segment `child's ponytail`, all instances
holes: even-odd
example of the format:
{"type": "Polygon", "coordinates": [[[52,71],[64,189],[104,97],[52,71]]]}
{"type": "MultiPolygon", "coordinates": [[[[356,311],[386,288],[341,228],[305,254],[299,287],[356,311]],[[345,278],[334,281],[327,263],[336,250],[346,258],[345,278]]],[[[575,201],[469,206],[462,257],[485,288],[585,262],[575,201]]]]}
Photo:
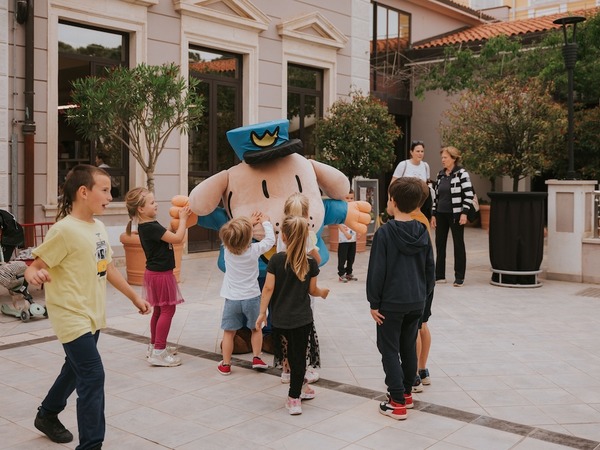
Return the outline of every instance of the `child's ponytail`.
{"type": "Polygon", "coordinates": [[[145,206],[146,196],[150,191],[143,187],[136,187],[127,192],[125,199],[125,203],[128,213],[130,219],[126,227],[126,234],[130,235],[132,231],[132,226],[134,221],[137,222],[139,213],[137,208],[145,206]]]}
{"type": "Polygon", "coordinates": [[[308,221],[302,217],[296,216],[286,216],[282,224],[281,231],[285,235],[287,240],[286,261],[286,266],[289,265],[300,281],[304,281],[309,270],[309,265],[306,250],[306,244],[308,236],[308,221]]]}

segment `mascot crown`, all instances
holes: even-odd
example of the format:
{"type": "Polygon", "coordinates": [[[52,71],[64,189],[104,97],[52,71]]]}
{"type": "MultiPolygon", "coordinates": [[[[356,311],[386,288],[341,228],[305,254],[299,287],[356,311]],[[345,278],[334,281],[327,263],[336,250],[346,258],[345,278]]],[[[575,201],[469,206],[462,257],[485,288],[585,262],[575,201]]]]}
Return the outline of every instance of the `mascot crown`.
{"type": "Polygon", "coordinates": [[[225,133],[229,142],[239,159],[251,164],[255,164],[291,154],[302,150],[302,144],[300,140],[294,139],[290,141],[289,136],[289,123],[287,119],[282,119],[236,128],[225,133]]]}

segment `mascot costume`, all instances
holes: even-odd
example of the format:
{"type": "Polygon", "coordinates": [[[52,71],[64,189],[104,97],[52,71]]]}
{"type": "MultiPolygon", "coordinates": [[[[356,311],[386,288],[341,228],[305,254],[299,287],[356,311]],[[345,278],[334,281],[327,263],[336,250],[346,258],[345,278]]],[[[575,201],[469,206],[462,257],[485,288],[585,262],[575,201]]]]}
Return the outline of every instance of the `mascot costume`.
{"type": "MultiPolygon", "coordinates": [[[[196,224],[208,229],[217,230],[230,219],[241,216],[249,216],[256,210],[269,216],[277,238],[283,218],[284,203],[289,196],[297,192],[304,194],[309,200],[309,225],[316,235],[322,265],[328,261],[329,253],[321,237],[324,226],[343,223],[360,233],[366,233],[367,225],[371,219],[370,213],[371,205],[367,202],[347,202],[343,200],[350,190],[349,181],[343,173],[328,165],[306,158],[300,154],[303,146],[299,139],[290,140],[288,135],[289,121],[282,119],[233,129],[226,133],[229,142],[241,162],[204,180],[191,191],[189,198],[180,195],[173,198],[172,217],[177,218],[178,208],[188,203],[193,214],[188,221],[188,226],[196,224]],[[323,199],[321,191],[329,198],[323,199]]],[[[245,353],[251,351],[249,330],[238,332],[234,344],[234,353],[245,353]]],[[[261,256],[259,262],[259,277],[264,279],[269,258],[276,251],[274,246],[270,251],[261,256]]],[[[220,269],[225,271],[222,245],[217,264],[220,269]]],[[[262,225],[256,225],[254,237],[262,238],[262,225]]],[[[266,338],[262,350],[272,353],[269,342],[266,338]]],[[[171,226],[178,225],[175,218],[171,226]]]]}

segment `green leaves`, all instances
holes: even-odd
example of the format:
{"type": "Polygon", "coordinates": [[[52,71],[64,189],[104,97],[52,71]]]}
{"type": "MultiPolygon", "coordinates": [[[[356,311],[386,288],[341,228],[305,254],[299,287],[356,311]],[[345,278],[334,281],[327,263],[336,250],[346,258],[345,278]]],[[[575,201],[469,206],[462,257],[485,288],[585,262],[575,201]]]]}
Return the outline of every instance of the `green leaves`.
{"type": "Polygon", "coordinates": [[[564,135],[566,131],[566,111],[554,101],[548,91],[536,79],[522,85],[516,78],[507,78],[476,91],[470,90],[465,92],[459,101],[455,102],[445,114],[446,123],[442,125],[442,132],[445,144],[455,146],[462,150],[464,167],[491,180],[504,175],[513,178],[513,190],[517,190],[519,180],[526,176],[539,175],[542,170],[550,168],[555,160],[564,152],[564,135]]]}
{"type": "Polygon", "coordinates": [[[186,132],[200,121],[203,110],[201,97],[196,94],[196,86],[199,82],[193,77],[189,81],[180,76],[178,66],[173,63],[160,66],[141,64],[131,69],[122,67],[118,67],[107,70],[106,77],[89,77],[77,79],[73,83],[72,100],[78,107],[67,110],[67,119],[85,139],[102,142],[107,152],[125,145],[147,175],[147,185],[150,190],[154,190],[154,173],[157,161],[166,144],[167,139],[175,129],[186,132]]]}
{"type": "Polygon", "coordinates": [[[338,100],[331,107],[327,117],[318,121],[316,126],[315,137],[319,152],[316,158],[338,169],[348,176],[350,180],[357,176],[372,177],[392,168],[392,164],[395,160],[394,145],[395,140],[401,135],[401,131],[396,125],[393,117],[389,114],[385,104],[373,97],[362,95],[362,91],[354,90],[350,93],[350,101],[338,100]]]}

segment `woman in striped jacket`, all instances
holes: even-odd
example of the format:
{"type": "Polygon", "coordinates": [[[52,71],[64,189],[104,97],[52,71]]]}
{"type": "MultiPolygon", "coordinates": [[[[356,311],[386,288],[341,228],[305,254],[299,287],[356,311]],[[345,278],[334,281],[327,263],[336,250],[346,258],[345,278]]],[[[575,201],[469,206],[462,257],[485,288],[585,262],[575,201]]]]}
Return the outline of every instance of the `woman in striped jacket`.
{"type": "Polygon", "coordinates": [[[431,225],[436,231],[436,282],[445,284],[446,250],[448,232],[451,231],[454,245],[454,270],[455,274],[454,287],[461,287],[464,283],[466,267],[466,254],[464,240],[464,227],[467,222],[467,213],[473,204],[474,192],[468,172],[458,165],[460,158],[460,151],[454,147],[449,146],[441,149],[441,158],[443,169],[439,172],[435,189],[436,193],[432,211],[431,225]]]}

